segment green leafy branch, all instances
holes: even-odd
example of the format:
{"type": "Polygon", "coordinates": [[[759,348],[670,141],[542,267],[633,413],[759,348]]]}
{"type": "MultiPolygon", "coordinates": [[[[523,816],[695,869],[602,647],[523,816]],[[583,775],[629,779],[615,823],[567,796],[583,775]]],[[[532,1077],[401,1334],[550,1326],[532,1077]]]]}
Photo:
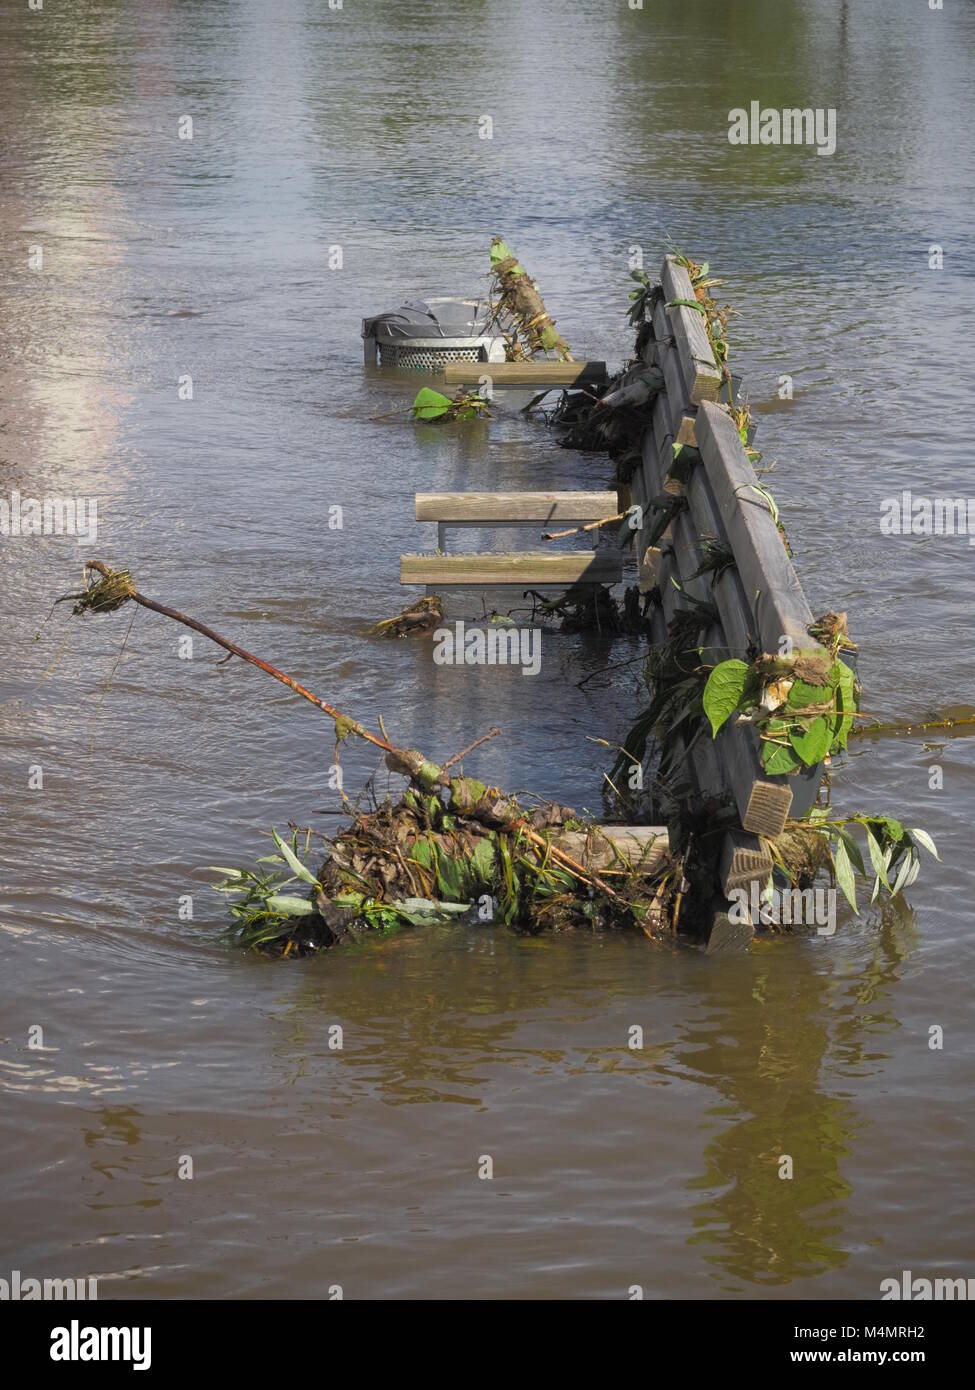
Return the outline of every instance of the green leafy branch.
{"type": "Polygon", "coordinates": [[[751,665],[735,658],[720,663],[711,670],[702,698],[703,709],[711,724],[713,737],[734,713],[749,719],[760,735],[762,764],[769,775],[789,775],[804,766],[815,767],[826,757],[845,748],[859,704],[859,689],[855,675],[845,663],[834,659],[830,665],[827,652],[818,648],[812,653],[798,653],[792,658],[760,658],[751,665]],[[826,677],[815,682],[802,678],[801,671],[826,677]]]}
{"type": "Polygon", "coordinates": [[[413,419],[427,421],[438,419],[449,421],[460,419],[469,419],[488,414],[488,401],[475,392],[460,392],[452,399],[434,389],[423,387],[418,393],[411,407],[413,419]]]}
{"type": "Polygon", "coordinates": [[[630,292],[629,298],[632,302],[628,314],[628,323],[635,328],[649,316],[647,312],[650,307],[650,302],[654,288],[646,272],[642,270],[630,270],[630,277],[641,287],[630,292]]]}
{"type": "Polygon", "coordinates": [[[921,871],[919,847],[941,860],[931,835],[919,828],[907,828],[895,817],[856,815],[831,820],[826,807],[814,807],[809,814],[807,825],[826,842],[834,879],[854,911],[859,913],[856,897],[854,870],[862,876],[868,876],[861,850],[849,827],[857,824],[865,829],[869,861],[874,878],[870,902],[874,904],[883,889],[892,899],[914,883],[921,871]]]}

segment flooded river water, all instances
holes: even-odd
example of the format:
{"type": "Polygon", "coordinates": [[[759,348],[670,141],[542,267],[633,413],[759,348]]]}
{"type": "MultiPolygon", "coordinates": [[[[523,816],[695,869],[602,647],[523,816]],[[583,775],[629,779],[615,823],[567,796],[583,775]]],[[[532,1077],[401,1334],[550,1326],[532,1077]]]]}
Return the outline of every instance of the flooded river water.
{"type": "MultiPolygon", "coordinates": [[[[881,499],[901,492],[954,497],[970,491],[975,389],[966,351],[972,312],[975,11],[897,2],[655,0],[636,12],[620,0],[369,3],[97,3],[5,6],[0,25],[0,496],[97,498],[97,546],[66,537],[0,537],[0,1275],[99,1276],[100,1296],[409,1296],[624,1297],[635,1283],[649,1296],[878,1297],[880,1279],[902,1271],[971,1276],[971,1002],[973,740],[863,739],[833,781],[839,807],[888,811],[934,835],[944,862],[927,861],[908,903],[841,916],[836,937],[784,936],[734,960],[618,937],[519,938],[501,928],[441,927],[304,962],[269,963],[234,952],[205,865],[252,860],[270,823],[335,826],[331,723],[241,662],[221,666],[202,640],[181,660],[179,628],[139,611],[103,705],[130,611],[82,624],[50,606],[91,554],[131,568],[142,591],[208,621],[397,740],[445,758],[496,721],[505,732],[468,765],[481,776],[597,812],[605,752],[591,738],[620,739],[640,699],[637,667],[577,682],[640,651],[635,642],[547,636],[541,673],[433,666],[429,644],[370,642],[359,630],[402,606],[397,557],[432,543],[411,513],[416,489],[606,487],[608,460],[558,449],[544,425],[502,415],[485,427],[416,430],[404,417],[409,388],[362,373],[359,319],[415,296],[483,291],[489,236],[501,232],[527,263],[575,353],[620,363],[633,344],[625,319],[630,247],[655,267],[668,238],[720,272],[737,312],[730,331],[811,607],[848,610],[869,710],[888,719],[972,701],[972,553],[964,537],[883,537],[881,499]],[[727,111],[750,103],[837,108],[837,150],[731,147],[727,111]],[[794,378],[795,400],[778,400],[780,376],[794,378]]],[[[350,749],[345,784],[361,785],[376,760],[350,749]]]]}

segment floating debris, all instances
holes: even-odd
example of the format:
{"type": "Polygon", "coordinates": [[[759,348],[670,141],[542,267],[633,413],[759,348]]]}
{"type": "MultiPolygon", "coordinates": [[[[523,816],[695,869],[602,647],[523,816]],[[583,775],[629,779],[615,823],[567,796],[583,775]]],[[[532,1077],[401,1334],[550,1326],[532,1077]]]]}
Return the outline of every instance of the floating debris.
{"type": "Polygon", "coordinates": [[[563,361],[573,361],[568,345],[555,328],[555,321],[548,312],[535,283],[504,241],[496,235],[492,240],[490,256],[491,262],[492,292],[496,297],[494,305],[494,318],[506,333],[508,360],[519,360],[543,352],[552,352],[563,361]],[[510,331],[503,326],[508,319],[513,325],[510,331]]]}
{"type": "Polygon", "coordinates": [[[460,391],[452,398],[431,388],[423,387],[418,393],[411,407],[413,419],[426,422],[436,420],[450,422],[455,420],[489,416],[488,401],[477,393],[460,391]]]}
{"type": "Polygon", "coordinates": [[[392,618],[383,620],[368,628],[364,634],[386,638],[416,637],[429,635],[445,621],[442,601],[438,595],[428,595],[420,598],[392,618]]]}
{"type": "Polygon", "coordinates": [[[571,925],[631,927],[652,936],[664,921],[681,875],[666,852],[630,859],[613,850],[609,867],[595,867],[589,850],[601,837],[600,828],[561,807],[524,808],[515,798],[468,776],[449,777],[449,768],[487,740],[501,735],[496,727],[440,766],[415,749],[402,749],[369,730],[267,662],[188,615],[139,594],[129,574],[93,559],[84,566],[85,587],[74,612],[108,612],[130,601],[201,633],[228,652],[271,675],[334,719],[337,752],[344,739],[355,735],[384,751],[387,769],[408,779],[410,785],[398,803],[387,802],[368,813],[350,809],[350,825],[333,837],[324,837],[331,850],[316,877],[298,855],[295,832],[290,846],[272,831],[279,854],[263,857],[253,869],[221,868],[220,890],[238,898],[232,909],[236,924],[231,930],[242,945],[282,955],[320,950],[340,940],[354,925],[387,931],[403,924],[442,920],[458,908],[491,903],[489,919],[532,932],[571,925]],[[584,833],[587,864],[556,842],[561,832],[584,833]],[[313,890],[302,898],[288,890],[297,882],[313,890]],[[284,863],[287,875],[259,867],[284,863]],[[101,574],[102,580],[88,586],[89,572],[101,574]],[[98,590],[107,602],[90,600],[98,590]]]}

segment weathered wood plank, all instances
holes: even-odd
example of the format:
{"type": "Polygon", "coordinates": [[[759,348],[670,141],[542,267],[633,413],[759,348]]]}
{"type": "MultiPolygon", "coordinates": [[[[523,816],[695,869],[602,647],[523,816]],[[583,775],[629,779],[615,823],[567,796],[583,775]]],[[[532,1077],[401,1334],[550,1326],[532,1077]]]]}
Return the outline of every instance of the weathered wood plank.
{"type": "Polygon", "coordinates": [[[747,953],[754,935],[754,929],[750,922],[733,921],[719,901],[715,907],[706,948],[706,955],[747,953]]]}
{"type": "Polygon", "coordinates": [[[417,521],[494,525],[559,522],[576,523],[592,521],[617,514],[619,509],[616,491],[520,492],[472,492],[416,493],[415,498],[415,516],[417,521]]]}
{"type": "Polygon", "coordinates": [[[733,792],[736,806],[743,829],[752,833],[775,837],[783,831],[792,806],[793,792],[789,777],[769,778],[765,772],[760,759],[758,735],[750,724],[735,723],[730,720],[719,731],[714,745],[733,792]]]}
{"type": "Polygon", "coordinates": [[[642,469],[636,468],[630,483],[630,504],[639,505],[643,510],[644,523],[636,532],[633,543],[633,555],[637,563],[639,591],[644,595],[656,584],[656,568],[659,557],[659,550],[655,547],[648,547],[647,540],[649,515],[647,507],[646,487],[642,469]]]}
{"type": "Polygon", "coordinates": [[[688,511],[680,513],[667,531],[675,549],[683,582],[695,597],[714,600],[724,631],[726,649],[734,655],[745,656],[750,640],[753,623],[736,568],[725,570],[715,583],[708,577],[690,578],[703,559],[701,537],[710,536],[727,546],[727,538],[713,502],[704,470],[698,465],[692,469],[688,483],[684,488],[665,473],[672,463],[667,401],[661,400],[655,407],[653,419],[655,444],[659,440],[661,448],[655,455],[644,439],[644,478],[647,489],[654,496],[666,491],[676,494],[683,492],[688,498],[688,511]]]}
{"type": "MultiPolygon", "coordinates": [[[[665,616],[661,605],[654,604],[650,611],[651,641],[656,648],[666,644],[668,636],[665,616]]],[[[688,779],[693,792],[700,796],[713,794],[707,784],[703,789],[699,779],[699,768],[697,759],[688,755],[686,747],[682,740],[688,779]]],[[[704,775],[707,783],[708,774],[706,768],[702,766],[700,770],[704,775]]]]}
{"type": "Polygon", "coordinates": [[[813,618],[794,569],[764,498],[753,489],[757,478],[731,418],[721,406],[706,401],[699,408],[696,427],[702,458],[754,618],[758,637],[764,650],[778,653],[782,637],[789,637],[798,648],[813,645],[807,629],[813,618]]]}
{"type": "MultiPolygon", "coordinates": [[[[750,646],[756,639],[755,625],[737,567],[733,566],[724,570],[712,586],[712,595],[719,613],[728,649],[732,655],[744,659],[750,646]]],[[[691,523],[699,538],[712,538],[729,550],[729,541],[704,468],[699,462],[692,470],[685,487],[691,523]]]]}
{"type": "Polygon", "coordinates": [[[727,910],[727,903],[715,893],[715,901],[712,910],[714,917],[711,923],[705,955],[747,955],[756,931],[750,922],[739,922],[736,915],[733,921],[727,910]]]}
{"type": "MultiPolygon", "coordinates": [[[[701,782],[715,795],[731,793],[744,830],[771,836],[781,834],[794,798],[789,778],[769,778],[761,763],[758,737],[751,725],[728,721],[714,740],[707,730],[694,744],[691,751],[701,769],[708,769],[701,782]]],[[[657,578],[668,622],[681,603],[679,593],[671,581],[671,576],[677,577],[683,588],[690,587],[679,575],[673,546],[662,549],[657,578]]],[[[721,626],[716,624],[702,634],[701,643],[710,662],[725,659],[728,653],[727,640],[721,626]]]]}
{"type": "Polygon", "coordinates": [[[565,362],[545,360],[541,361],[493,363],[484,362],[476,363],[457,362],[445,364],[443,373],[445,385],[477,386],[486,378],[495,386],[576,385],[601,383],[607,380],[606,362],[565,362]]]}
{"type": "Polygon", "coordinates": [[[690,402],[681,367],[679,355],[671,321],[662,301],[655,303],[652,317],[657,363],[663,374],[675,443],[696,445],[695,424],[697,407],[690,402]]]}
{"type": "Polygon", "coordinates": [[[671,256],[666,256],[661,271],[661,281],[668,306],[666,311],[670,318],[690,403],[717,399],[723,374],[716,361],[707,335],[703,314],[696,309],[672,303],[679,300],[696,301],[688,271],[671,256]]]}
{"type": "Polygon", "coordinates": [[[614,872],[625,872],[625,866],[619,863],[619,855],[632,868],[648,873],[655,869],[669,853],[669,838],[667,828],[662,826],[627,826],[607,824],[593,827],[588,831],[565,831],[553,835],[553,843],[588,868],[596,870],[605,870],[608,877],[614,872]]]}
{"type": "Polygon", "coordinates": [[[747,888],[754,880],[763,889],[772,870],[772,856],[757,837],[733,829],[725,834],[719,864],[719,880],[726,898],[733,889],[747,888]]]}
{"type": "MultiPolygon", "coordinates": [[[[702,558],[693,511],[679,513],[668,528],[656,572],[668,621],[679,604],[679,595],[671,580],[671,575],[696,599],[713,601],[722,621],[702,636],[708,659],[715,662],[731,655],[745,655],[751,619],[737,571],[728,569],[714,586],[706,576],[691,579],[702,558]],[[730,639],[724,625],[727,617],[731,634],[730,639]]],[[[769,779],[761,763],[758,737],[749,725],[727,723],[715,741],[706,740],[714,762],[723,769],[722,789],[730,789],[744,829],[773,836],[782,833],[794,794],[787,778],[769,779]]],[[[652,449],[645,458],[645,480],[656,496],[662,491],[663,468],[670,465],[666,447],[662,456],[652,449]]],[[[695,484],[699,493],[705,480],[702,466],[695,465],[688,484],[695,484]]],[[[656,436],[666,441],[666,423],[655,417],[656,436]]],[[[705,741],[701,739],[694,747],[695,754],[705,741]]],[[[676,491],[685,491],[678,484],[673,485],[676,491]]],[[[665,415],[665,403],[659,415],[665,415]]]]}
{"type": "Polygon", "coordinates": [[[400,583],[405,584],[498,584],[571,585],[577,583],[616,584],[622,580],[622,558],[620,552],[557,552],[553,551],[462,555],[402,555],[400,561],[400,583]]]}
{"type": "MultiPolygon", "coordinates": [[[[711,738],[702,736],[695,740],[689,749],[685,746],[685,754],[689,759],[694,770],[697,788],[702,796],[720,798],[728,795],[728,781],[711,738]]],[[[669,546],[662,548],[657,567],[657,581],[661,597],[661,605],[665,621],[669,624],[679,608],[686,605],[686,599],[682,604],[681,594],[672,582],[673,577],[681,581],[673,549],[669,546]]]]}

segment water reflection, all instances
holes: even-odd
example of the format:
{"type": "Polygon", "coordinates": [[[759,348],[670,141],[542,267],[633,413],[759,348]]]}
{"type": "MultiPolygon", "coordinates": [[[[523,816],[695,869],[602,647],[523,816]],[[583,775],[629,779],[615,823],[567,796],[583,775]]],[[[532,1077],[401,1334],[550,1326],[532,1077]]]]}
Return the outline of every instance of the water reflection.
{"type": "Polygon", "coordinates": [[[890,998],[917,938],[913,912],[900,901],[886,907],[877,927],[867,926],[854,952],[842,940],[834,943],[843,962],[835,971],[811,956],[796,971],[783,967],[782,953],[795,943],[758,942],[748,967],[739,962],[705,991],[715,1010],[705,1026],[690,1030],[677,1049],[683,1065],[724,1099],[710,1111],[720,1131],[705,1146],[706,1171],[688,1183],[689,1190],[718,1191],[695,1209],[692,1245],[701,1246],[721,1288],[741,1288],[727,1277],[752,1285],[780,1285],[840,1268],[850,1256],[844,1240],[846,1202],[853,1190],[840,1169],[862,1127],[849,1095],[837,1094],[833,1077],[876,1074],[887,1059],[877,1036],[901,1027],[890,998]],[[791,1178],[779,1176],[784,1156],[791,1160],[791,1178]],[[729,1006],[729,989],[741,991],[729,1006]]]}

